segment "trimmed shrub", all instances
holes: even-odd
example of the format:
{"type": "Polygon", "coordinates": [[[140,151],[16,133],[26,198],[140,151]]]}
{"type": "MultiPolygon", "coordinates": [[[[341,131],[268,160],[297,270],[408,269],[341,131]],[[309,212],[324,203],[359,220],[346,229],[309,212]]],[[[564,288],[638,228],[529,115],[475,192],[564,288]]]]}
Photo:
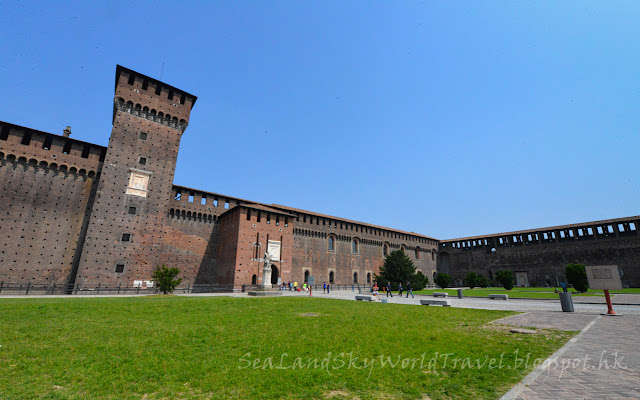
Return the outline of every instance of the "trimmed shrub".
{"type": "Polygon", "coordinates": [[[495,275],[496,280],[507,290],[509,290],[513,289],[514,285],[513,275],[512,271],[504,270],[500,270],[502,271],[497,271],[495,275]]]}
{"type": "Polygon", "coordinates": [[[450,276],[448,274],[444,273],[438,273],[436,277],[435,282],[440,288],[445,289],[449,284],[451,280],[450,276]]]}
{"type": "Polygon", "coordinates": [[[585,266],[582,264],[568,264],[565,269],[565,273],[568,283],[572,285],[574,289],[582,293],[587,292],[589,287],[585,266]]]}

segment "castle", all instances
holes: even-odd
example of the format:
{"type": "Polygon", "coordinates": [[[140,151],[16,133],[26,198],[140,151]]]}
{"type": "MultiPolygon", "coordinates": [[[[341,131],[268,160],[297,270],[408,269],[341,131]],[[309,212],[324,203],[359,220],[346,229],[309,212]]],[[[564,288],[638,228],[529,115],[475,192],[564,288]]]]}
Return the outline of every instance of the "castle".
{"type": "Polygon", "coordinates": [[[413,261],[417,269],[432,280],[437,271],[450,273],[458,285],[469,270],[491,276],[499,269],[512,269],[519,285],[555,285],[564,278],[563,266],[571,262],[620,265],[625,285],[640,286],[640,240],[637,232],[640,216],[468,238],[446,240],[274,204],[266,204],[172,184],[180,140],[187,127],[196,96],[126,68],[117,65],[112,132],[107,148],[71,138],[69,129],[60,136],[0,121],[0,180],[3,209],[0,213],[0,282],[15,283],[97,284],[130,286],[148,282],[156,265],[177,266],[186,285],[237,285],[262,283],[262,258],[267,250],[274,256],[272,282],[303,281],[311,275],[319,282],[370,284],[388,252],[402,249],[413,261]]]}

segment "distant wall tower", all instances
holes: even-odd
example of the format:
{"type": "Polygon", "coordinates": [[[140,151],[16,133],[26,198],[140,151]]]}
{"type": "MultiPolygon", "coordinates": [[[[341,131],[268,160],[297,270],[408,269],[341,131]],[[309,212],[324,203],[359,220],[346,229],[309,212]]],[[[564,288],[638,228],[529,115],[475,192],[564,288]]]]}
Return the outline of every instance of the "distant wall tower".
{"type": "Polygon", "coordinates": [[[188,124],[190,113],[197,97],[123,67],[117,65],[112,131],[105,157],[95,201],[90,219],[76,280],[80,284],[86,283],[131,284],[135,280],[149,280],[159,259],[166,216],[171,192],[180,140],[188,124]]]}

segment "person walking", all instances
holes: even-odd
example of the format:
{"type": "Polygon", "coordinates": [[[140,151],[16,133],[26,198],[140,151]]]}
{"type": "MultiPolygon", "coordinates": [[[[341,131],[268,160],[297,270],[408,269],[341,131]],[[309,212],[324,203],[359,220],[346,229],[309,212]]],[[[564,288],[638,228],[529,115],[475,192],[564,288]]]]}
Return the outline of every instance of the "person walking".
{"type": "Polygon", "coordinates": [[[399,296],[402,297],[403,289],[402,284],[400,281],[398,284],[398,288],[399,296]]]}
{"type": "Polygon", "coordinates": [[[323,293],[326,293],[327,286],[326,282],[323,282],[323,293]]]}
{"type": "Polygon", "coordinates": [[[566,283],[563,281],[562,283],[561,281],[561,286],[563,290],[564,293],[567,293],[568,291],[566,283]]]}
{"type": "Polygon", "coordinates": [[[406,297],[407,299],[410,293],[413,299],[415,297],[412,291],[412,289],[411,285],[409,281],[407,281],[407,295],[406,297]]]}
{"type": "Polygon", "coordinates": [[[330,284],[327,284],[327,294],[331,293],[330,292],[330,284]]]}
{"type": "Polygon", "coordinates": [[[391,292],[391,288],[390,283],[388,280],[386,287],[386,293],[388,298],[389,296],[393,297],[393,296],[391,292]]]}

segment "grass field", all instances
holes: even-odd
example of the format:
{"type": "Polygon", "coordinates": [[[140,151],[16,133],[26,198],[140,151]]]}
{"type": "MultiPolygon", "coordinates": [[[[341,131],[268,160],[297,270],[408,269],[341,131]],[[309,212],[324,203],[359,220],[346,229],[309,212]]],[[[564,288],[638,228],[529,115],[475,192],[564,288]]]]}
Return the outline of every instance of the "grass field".
{"type": "Polygon", "coordinates": [[[426,395],[433,399],[496,399],[533,368],[533,359],[548,357],[575,333],[545,331],[532,335],[511,334],[506,328],[487,322],[513,314],[509,312],[400,305],[306,298],[260,298],[151,296],[140,298],[0,299],[0,399],[210,399],[234,398],[249,399],[293,399],[356,398],[363,399],[422,398],[426,395]],[[529,354],[529,364],[516,365],[529,354]],[[380,363],[388,358],[395,366],[380,363]]]}
{"type": "MultiPolygon", "coordinates": [[[[516,287],[508,291],[502,287],[493,287],[491,288],[481,288],[467,289],[463,290],[464,296],[471,297],[488,297],[489,294],[502,293],[508,294],[510,298],[518,298],[559,299],[558,293],[554,293],[554,288],[542,287],[526,287],[520,288],[516,287]]],[[[429,289],[413,292],[416,294],[425,294],[429,295],[435,292],[447,292],[451,296],[457,295],[457,289],[429,289]]],[[[589,289],[587,293],[580,293],[572,289],[568,290],[575,296],[604,296],[603,290],[595,290],[589,289]]],[[[612,294],[640,294],[640,288],[628,288],[609,292],[612,294]]]]}

